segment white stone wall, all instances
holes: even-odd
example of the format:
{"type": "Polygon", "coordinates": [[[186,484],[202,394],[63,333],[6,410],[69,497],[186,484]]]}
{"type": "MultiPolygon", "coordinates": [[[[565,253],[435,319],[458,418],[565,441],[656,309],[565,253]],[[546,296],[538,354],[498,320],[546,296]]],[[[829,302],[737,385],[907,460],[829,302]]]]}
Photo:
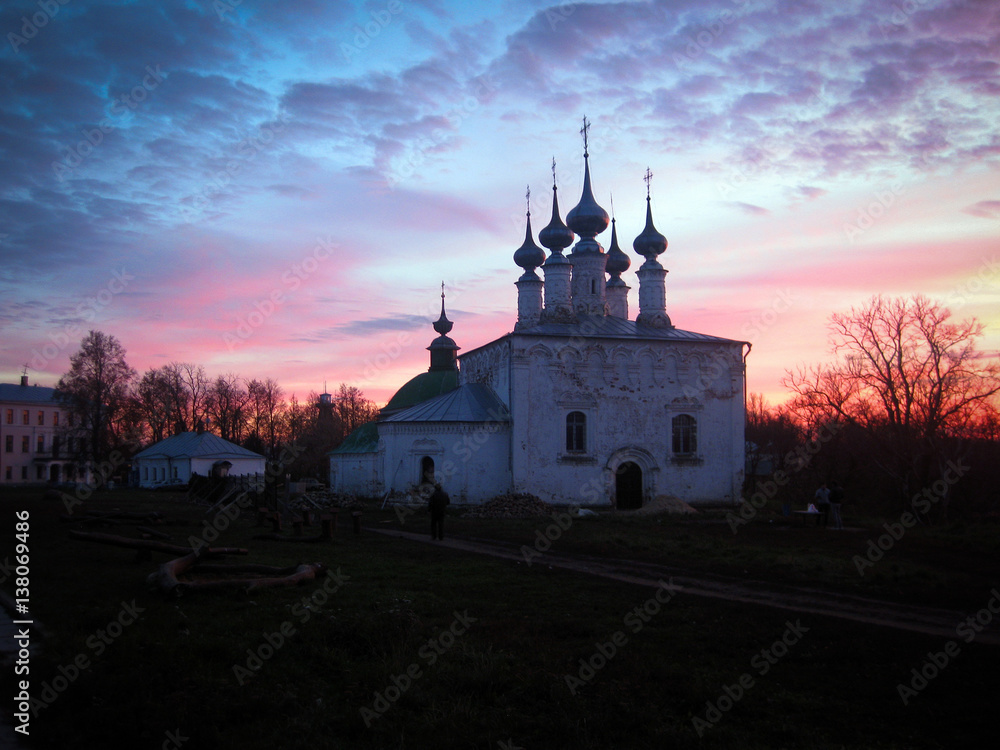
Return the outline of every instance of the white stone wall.
{"type": "Polygon", "coordinates": [[[743,462],[743,369],[740,344],[545,338],[513,335],[513,389],[511,395],[514,490],[536,493],[544,500],[557,503],[608,504],[614,503],[614,472],[623,462],[632,461],[641,467],[645,502],[660,494],[672,494],[692,504],[738,500],[742,482],[743,462]],[[677,458],[672,452],[672,416],[688,413],[697,420],[698,450],[694,457],[677,458]],[[566,414],[580,410],[587,418],[586,450],[575,454],[566,450],[566,414]]]}

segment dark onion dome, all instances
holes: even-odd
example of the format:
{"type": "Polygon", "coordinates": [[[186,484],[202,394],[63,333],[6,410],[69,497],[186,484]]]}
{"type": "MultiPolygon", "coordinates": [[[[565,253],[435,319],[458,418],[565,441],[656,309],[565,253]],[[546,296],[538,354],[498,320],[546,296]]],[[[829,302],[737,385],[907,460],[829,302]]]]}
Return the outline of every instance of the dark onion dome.
{"type": "Polygon", "coordinates": [[[582,238],[587,239],[592,239],[605,230],[611,221],[608,214],[596,201],[592,193],[588,154],[585,151],[585,170],[583,192],[579,203],[568,213],[566,223],[571,230],[582,238]]]}
{"type": "Polygon", "coordinates": [[[668,244],[666,237],[657,231],[653,223],[651,211],[650,197],[647,196],[646,224],[642,232],[634,240],[633,247],[636,252],[648,260],[652,260],[665,251],[668,244]]]}
{"type": "Polygon", "coordinates": [[[530,210],[527,214],[525,238],[523,244],[515,252],[513,256],[515,264],[524,269],[526,273],[530,273],[545,262],[545,251],[536,244],[533,239],[530,221],[530,210]]]}
{"type": "Polygon", "coordinates": [[[445,310],[444,292],[442,290],[441,313],[439,319],[433,323],[433,327],[436,332],[442,335],[449,333],[452,329],[454,324],[446,317],[445,310]]]}
{"type": "Polygon", "coordinates": [[[557,195],[557,188],[554,183],[553,188],[552,217],[549,223],[539,234],[539,242],[554,253],[560,253],[574,242],[574,232],[560,219],[557,195]]]}
{"type": "Polygon", "coordinates": [[[615,221],[616,220],[612,219],[612,237],[605,268],[606,272],[616,277],[620,277],[620,274],[628,270],[631,264],[629,257],[622,251],[618,243],[615,221]]]}

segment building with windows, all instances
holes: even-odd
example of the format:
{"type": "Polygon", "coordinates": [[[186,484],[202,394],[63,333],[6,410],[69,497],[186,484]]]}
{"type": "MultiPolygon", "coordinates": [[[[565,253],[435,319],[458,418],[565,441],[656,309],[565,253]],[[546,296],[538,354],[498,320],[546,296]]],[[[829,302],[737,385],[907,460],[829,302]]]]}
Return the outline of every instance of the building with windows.
{"type": "Polygon", "coordinates": [[[330,455],[330,487],[373,497],[405,492],[426,477],[435,477],[458,502],[477,503],[506,492],[529,492],[551,503],[637,508],[661,495],[675,496],[693,505],[738,502],[744,475],[745,366],[749,343],[677,329],[666,312],[665,270],[658,260],[668,242],[654,227],[647,180],[646,224],[632,246],[643,262],[639,269],[638,315],[629,317],[628,287],[621,277],[632,261],[619,246],[615,223],[593,197],[587,149],[581,200],[562,221],[554,184],[551,221],[537,236],[549,255],[535,243],[528,211],[524,241],[513,257],[523,273],[517,281],[517,318],[511,333],[459,355],[442,297],[441,317],[432,325],[439,335],[430,345],[430,368],[401,387],[374,422],[361,427],[330,455]],[[611,225],[612,232],[607,252],[595,238],[611,225]]]}
{"type": "Polygon", "coordinates": [[[180,432],[142,450],[133,457],[130,484],[146,488],[187,483],[194,473],[204,477],[215,476],[259,476],[262,483],[265,470],[265,457],[208,432],[180,432]]]}
{"type": "Polygon", "coordinates": [[[29,384],[27,374],[21,376],[20,384],[0,384],[0,485],[72,481],[77,480],[77,469],[71,458],[70,449],[66,435],[68,415],[55,398],[55,389],[29,384]]]}

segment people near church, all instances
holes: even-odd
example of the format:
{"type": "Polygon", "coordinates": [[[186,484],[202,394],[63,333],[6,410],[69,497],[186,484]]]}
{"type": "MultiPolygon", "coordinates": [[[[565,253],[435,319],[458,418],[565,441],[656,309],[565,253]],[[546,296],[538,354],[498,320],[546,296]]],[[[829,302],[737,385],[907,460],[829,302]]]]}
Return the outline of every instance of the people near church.
{"type": "Polygon", "coordinates": [[[843,530],[842,516],[841,513],[844,496],[844,491],[839,482],[834,481],[829,492],[829,506],[833,523],[834,530],[843,530]]]}
{"type": "Polygon", "coordinates": [[[817,509],[820,513],[819,523],[822,527],[827,525],[830,511],[830,499],[831,491],[826,482],[823,482],[814,494],[815,504],[817,509]]]}
{"type": "Polygon", "coordinates": [[[443,526],[446,507],[450,504],[450,497],[442,488],[440,483],[436,482],[429,498],[428,507],[431,517],[431,531],[432,539],[443,540],[443,526]]]}

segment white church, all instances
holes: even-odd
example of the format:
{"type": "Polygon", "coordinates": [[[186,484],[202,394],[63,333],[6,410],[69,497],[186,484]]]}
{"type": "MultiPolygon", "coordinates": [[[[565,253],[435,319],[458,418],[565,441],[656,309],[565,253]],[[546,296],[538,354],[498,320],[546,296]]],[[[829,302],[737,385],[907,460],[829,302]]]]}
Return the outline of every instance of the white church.
{"type": "Polygon", "coordinates": [[[517,319],[512,332],[458,356],[459,346],[448,336],[454,324],[446,318],[443,291],[441,317],[432,325],[439,336],[430,343],[430,368],[403,385],[381,411],[378,421],[361,426],[330,454],[330,488],[369,497],[402,496],[429,476],[440,482],[455,503],[480,503],[505,492],[528,492],[552,504],[603,506],[634,510],[660,496],[674,496],[694,506],[739,502],[744,475],[745,363],[749,343],[677,329],[666,312],[665,268],[657,259],[667,248],[667,239],[654,228],[647,185],[646,225],[632,245],[640,258],[638,315],[630,319],[629,288],[620,276],[632,262],[619,246],[614,223],[593,196],[587,148],[581,201],[561,220],[554,184],[551,221],[537,236],[549,255],[533,240],[529,210],[524,243],[512,257],[523,273],[517,281],[517,319]],[[613,225],[607,252],[595,238],[613,225]]]}

